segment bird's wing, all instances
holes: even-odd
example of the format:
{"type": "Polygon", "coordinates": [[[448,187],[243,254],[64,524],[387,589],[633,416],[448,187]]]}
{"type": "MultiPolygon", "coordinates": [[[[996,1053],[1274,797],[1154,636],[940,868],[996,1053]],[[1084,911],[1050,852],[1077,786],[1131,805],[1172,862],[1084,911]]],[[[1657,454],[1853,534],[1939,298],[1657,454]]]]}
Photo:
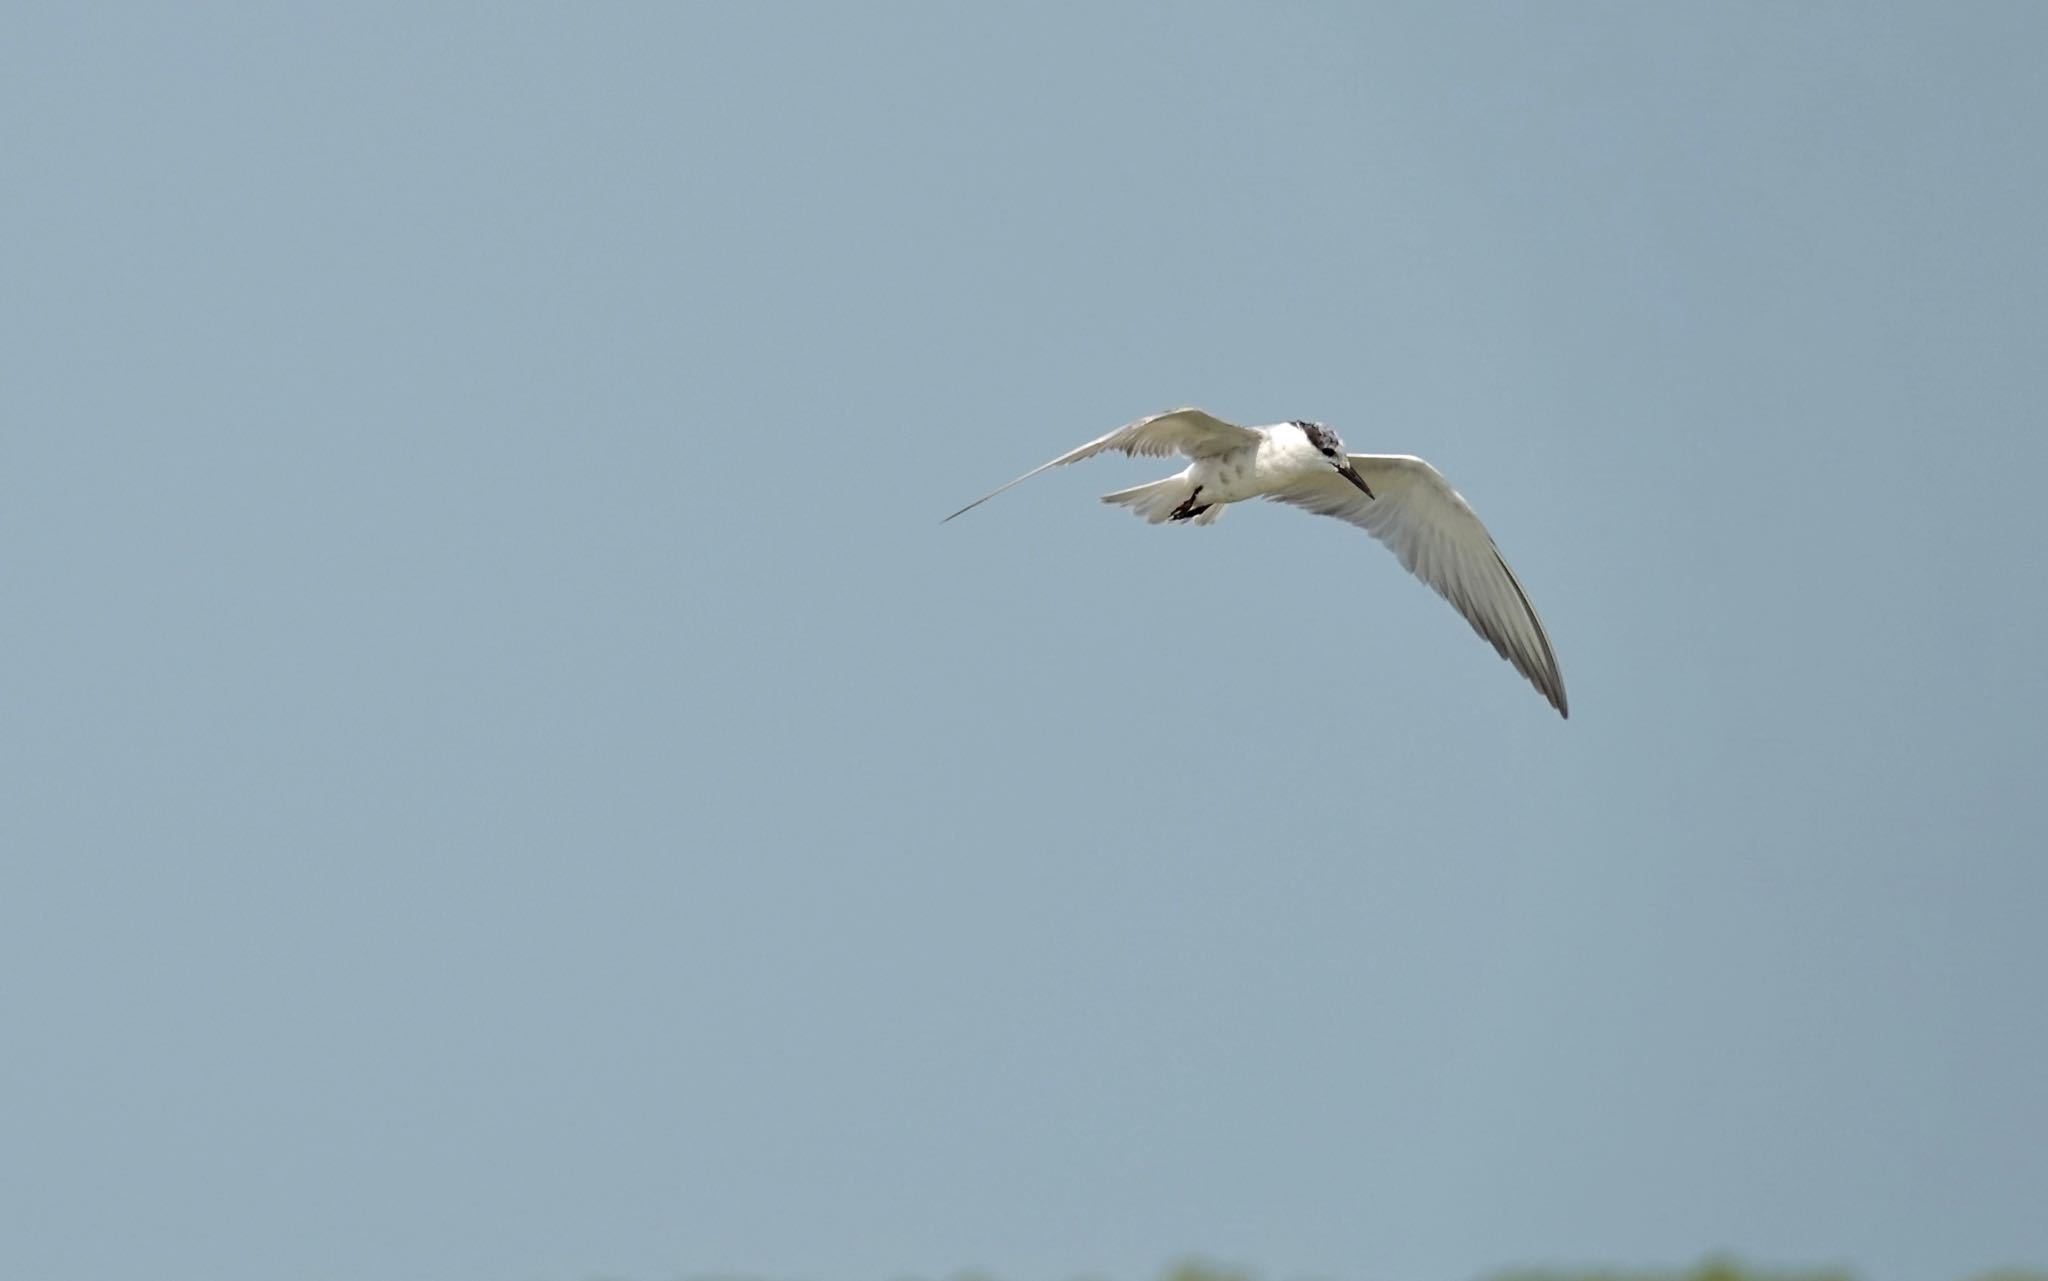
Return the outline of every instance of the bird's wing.
{"type": "Polygon", "coordinates": [[[1351,454],[1349,459],[1376,495],[1369,498],[1333,469],[1303,479],[1267,496],[1357,525],[1388,546],[1405,566],[1458,609],[1472,627],[1535,686],[1562,715],[1569,716],[1566,695],[1556,658],[1537,612],[1475,512],[1429,463],[1414,457],[1351,454]]]}
{"type": "Polygon", "coordinates": [[[1226,422],[1195,408],[1184,408],[1137,420],[1031,470],[945,518],[947,522],[1029,478],[1052,468],[1080,461],[1111,450],[1119,450],[1127,455],[1159,457],[1178,453],[1194,459],[1218,456],[1256,443],[1263,437],[1259,431],[1226,422]]]}

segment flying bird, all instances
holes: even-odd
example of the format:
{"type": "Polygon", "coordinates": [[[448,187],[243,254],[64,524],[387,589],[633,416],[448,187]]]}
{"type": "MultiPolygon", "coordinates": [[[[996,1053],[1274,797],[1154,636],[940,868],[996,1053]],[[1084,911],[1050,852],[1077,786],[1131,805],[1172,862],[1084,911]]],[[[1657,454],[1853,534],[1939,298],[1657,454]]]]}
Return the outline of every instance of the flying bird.
{"type": "Polygon", "coordinates": [[[1253,428],[1229,423],[1196,408],[1184,408],[1137,420],[1039,466],[945,518],[947,522],[1038,473],[1114,450],[1133,457],[1186,456],[1191,463],[1174,476],[1102,496],[1103,502],[1124,506],[1151,523],[1211,524],[1233,503],[1262,497],[1347,521],[1384,542],[1404,566],[1443,597],[1566,718],[1569,708],[1560,671],[1539,615],[1476,513],[1429,463],[1413,456],[1349,454],[1335,433],[1321,422],[1295,421],[1253,428]]]}

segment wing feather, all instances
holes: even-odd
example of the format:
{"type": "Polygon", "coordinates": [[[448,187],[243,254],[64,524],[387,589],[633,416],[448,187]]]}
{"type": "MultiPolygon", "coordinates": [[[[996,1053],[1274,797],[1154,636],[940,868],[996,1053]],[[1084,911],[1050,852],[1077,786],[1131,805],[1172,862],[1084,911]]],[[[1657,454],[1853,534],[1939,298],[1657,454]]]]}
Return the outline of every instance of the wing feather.
{"type": "Polygon", "coordinates": [[[1027,472],[945,518],[943,524],[1044,471],[1116,450],[1134,457],[1163,457],[1178,453],[1191,459],[1219,456],[1256,443],[1262,438],[1259,431],[1226,422],[1196,408],[1183,408],[1134,421],[1027,472]]]}
{"type": "Polygon", "coordinates": [[[1268,497],[1353,523],[1386,545],[1407,569],[1444,597],[1493,648],[1531,682],[1562,715],[1568,717],[1568,705],[1561,673],[1539,615],[1476,513],[1428,462],[1414,457],[1352,454],[1350,460],[1377,496],[1370,499],[1333,470],[1295,482],[1268,497]]]}

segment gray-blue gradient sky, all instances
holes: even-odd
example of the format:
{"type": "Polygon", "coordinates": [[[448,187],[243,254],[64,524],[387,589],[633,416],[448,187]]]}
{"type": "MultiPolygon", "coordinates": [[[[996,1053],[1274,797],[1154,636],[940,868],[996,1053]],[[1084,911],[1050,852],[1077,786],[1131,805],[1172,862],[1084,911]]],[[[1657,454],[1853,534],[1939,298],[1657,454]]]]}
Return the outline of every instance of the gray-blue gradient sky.
{"type": "Polygon", "coordinates": [[[1711,1248],[1910,1281],[2048,1257],[2048,698],[2043,675],[2048,12],[2038,5],[50,6],[11,6],[0,46],[0,351],[0,1271],[18,1277],[490,1281],[737,1271],[803,1281],[876,1281],[980,1267],[1017,1281],[1141,1277],[1187,1253],[1339,1281],[1451,1281],[1512,1263],[1682,1263],[1711,1248]],[[1135,416],[1186,402],[1241,420],[1326,419],[1356,448],[1430,457],[1482,512],[1548,620],[1573,698],[1568,724],[1363,534],[1283,508],[1243,508],[1212,529],[1150,529],[1094,497],[1171,469],[1113,458],[1040,478],[945,528],[937,518],[1018,471],[1135,416]]]}

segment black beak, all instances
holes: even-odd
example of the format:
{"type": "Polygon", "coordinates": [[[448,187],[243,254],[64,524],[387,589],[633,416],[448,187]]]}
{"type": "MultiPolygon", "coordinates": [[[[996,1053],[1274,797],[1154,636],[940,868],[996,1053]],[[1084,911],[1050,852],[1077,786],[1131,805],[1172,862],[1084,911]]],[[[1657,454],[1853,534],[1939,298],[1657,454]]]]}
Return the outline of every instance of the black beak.
{"type": "Polygon", "coordinates": [[[1376,497],[1366,482],[1354,466],[1347,462],[1336,466],[1337,471],[1365,494],[1369,498],[1376,497]]]}

